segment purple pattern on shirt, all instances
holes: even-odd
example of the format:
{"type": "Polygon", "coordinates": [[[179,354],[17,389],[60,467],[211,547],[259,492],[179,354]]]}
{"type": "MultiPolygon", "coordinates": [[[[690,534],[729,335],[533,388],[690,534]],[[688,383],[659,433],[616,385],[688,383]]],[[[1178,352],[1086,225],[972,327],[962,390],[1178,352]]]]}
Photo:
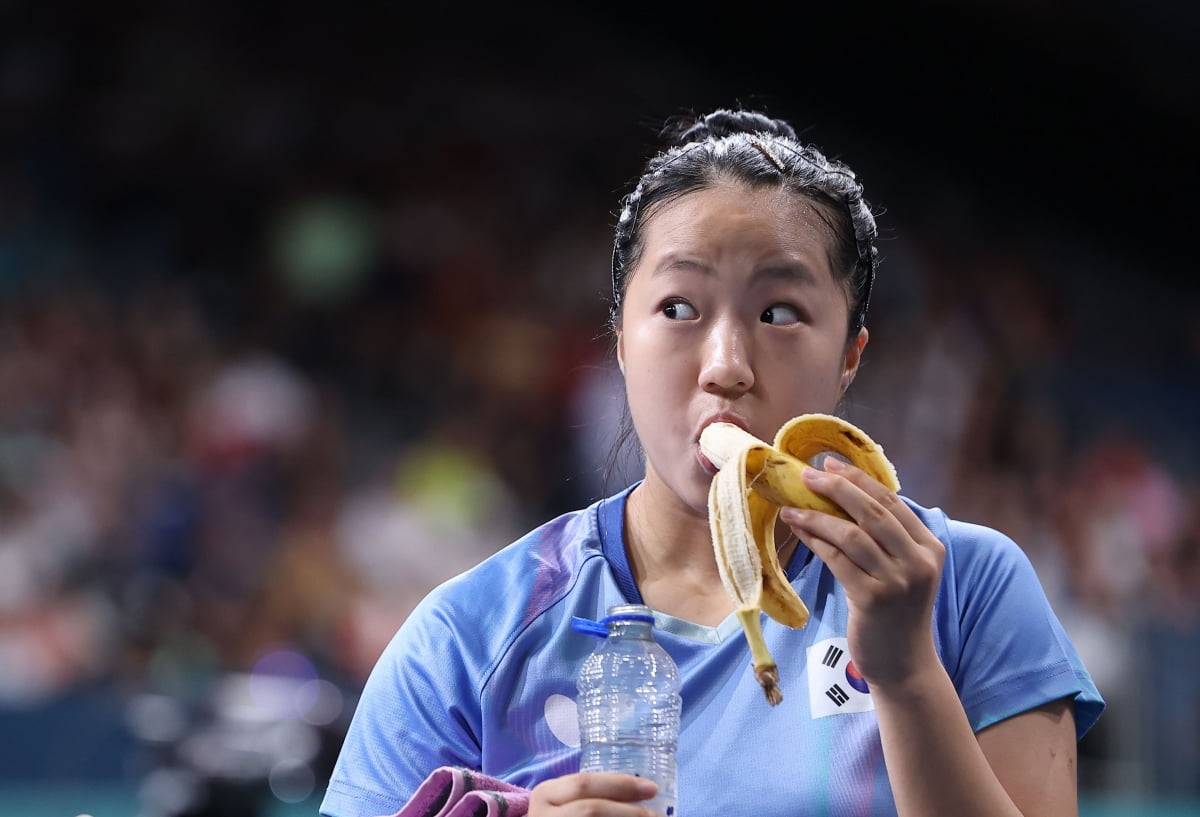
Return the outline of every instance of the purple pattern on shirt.
{"type": "Polygon", "coordinates": [[[527,626],[551,605],[565,594],[571,574],[570,566],[566,560],[562,545],[563,533],[570,523],[578,518],[576,514],[566,514],[548,523],[542,530],[531,551],[536,561],[534,580],[521,625],[527,626]]]}

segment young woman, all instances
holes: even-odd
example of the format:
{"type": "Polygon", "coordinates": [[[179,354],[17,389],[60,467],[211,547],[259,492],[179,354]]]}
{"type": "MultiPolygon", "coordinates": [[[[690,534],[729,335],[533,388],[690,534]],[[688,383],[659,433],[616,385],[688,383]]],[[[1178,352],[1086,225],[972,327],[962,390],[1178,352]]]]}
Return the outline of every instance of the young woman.
{"type": "Polygon", "coordinates": [[[856,522],[792,508],[781,512],[781,561],[813,618],[795,631],[764,620],[767,642],[780,667],[783,702],[771,708],[749,669],[749,651],[718,574],[707,521],[707,491],[715,470],[698,449],[699,432],[715,419],[733,422],[768,441],[785,421],[804,412],[833,412],[855,375],[869,338],[864,322],[876,265],[875,223],[853,172],[798,141],[790,125],[754,112],[720,110],[698,119],[653,159],[623,204],[614,245],[612,326],[634,429],[645,451],[645,477],[626,491],[549,522],[429,595],[404,624],[367,681],[321,810],[331,817],[393,814],[434,768],[465,766],[531,790],[530,815],[645,815],[646,781],[618,775],[580,774],[573,702],[576,670],[595,642],[571,629],[573,615],[598,620],[613,603],[645,603],[655,610],[659,640],[676,660],[684,680],[678,781],[682,815],[1076,815],[1076,741],[1098,718],[1104,704],[1050,608],[1029,562],[1015,543],[996,531],[957,521],[898,496],[856,469],[835,462],[807,472],[810,487],[848,510],[856,522]],[[851,658],[861,678],[848,695],[829,696],[831,672],[844,672],[851,658]]]}

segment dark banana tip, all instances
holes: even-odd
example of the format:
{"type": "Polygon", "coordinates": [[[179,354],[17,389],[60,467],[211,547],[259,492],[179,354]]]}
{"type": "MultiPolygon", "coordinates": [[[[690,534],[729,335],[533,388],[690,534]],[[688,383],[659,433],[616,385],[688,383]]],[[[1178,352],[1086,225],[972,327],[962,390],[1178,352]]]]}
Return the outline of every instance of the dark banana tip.
{"type": "Polygon", "coordinates": [[[783,696],[778,684],[778,671],[777,667],[771,666],[759,670],[755,670],[755,677],[761,687],[768,702],[772,706],[776,706],[783,700],[783,696]]]}

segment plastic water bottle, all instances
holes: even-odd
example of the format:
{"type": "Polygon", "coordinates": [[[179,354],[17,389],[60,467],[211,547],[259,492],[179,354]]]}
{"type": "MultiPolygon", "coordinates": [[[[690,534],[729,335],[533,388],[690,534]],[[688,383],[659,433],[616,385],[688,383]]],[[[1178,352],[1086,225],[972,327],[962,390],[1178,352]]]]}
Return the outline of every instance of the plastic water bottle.
{"type": "Polygon", "coordinates": [[[659,786],[655,798],[642,804],[667,817],[676,817],[676,758],[681,706],[679,670],[671,657],[653,638],[654,619],[650,608],[640,605],[612,606],[600,624],[576,619],[576,629],[605,637],[582,666],[577,680],[581,754],[580,771],[626,773],[653,780],[659,786]]]}

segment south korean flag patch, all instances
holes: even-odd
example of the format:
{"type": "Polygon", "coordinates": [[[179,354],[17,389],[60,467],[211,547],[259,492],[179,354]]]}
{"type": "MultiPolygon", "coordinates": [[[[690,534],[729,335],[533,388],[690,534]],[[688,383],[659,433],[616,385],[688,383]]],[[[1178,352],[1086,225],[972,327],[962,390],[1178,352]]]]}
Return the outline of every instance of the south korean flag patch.
{"type": "Polygon", "coordinates": [[[822,640],[807,648],[807,672],[811,718],[816,719],[832,715],[875,710],[874,702],[866,682],[858,672],[849,656],[847,638],[841,637],[822,640]]]}

